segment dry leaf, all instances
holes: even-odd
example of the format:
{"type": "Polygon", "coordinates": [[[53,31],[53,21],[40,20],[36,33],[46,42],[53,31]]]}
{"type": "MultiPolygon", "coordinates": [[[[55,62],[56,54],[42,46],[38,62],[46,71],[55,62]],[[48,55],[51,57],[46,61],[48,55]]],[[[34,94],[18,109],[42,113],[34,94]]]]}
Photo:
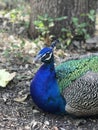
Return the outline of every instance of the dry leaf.
{"type": "Polygon", "coordinates": [[[16,73],[17,72],[10,73],[4,69],[0,69],[0,86],[2,87],[6,87],[9,82],[15,77],[16,73]]]}

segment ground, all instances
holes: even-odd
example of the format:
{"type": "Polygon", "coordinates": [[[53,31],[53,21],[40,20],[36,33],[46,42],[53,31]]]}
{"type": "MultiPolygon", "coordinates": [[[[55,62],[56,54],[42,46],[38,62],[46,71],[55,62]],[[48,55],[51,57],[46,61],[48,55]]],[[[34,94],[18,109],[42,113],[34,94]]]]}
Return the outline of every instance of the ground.
{"type": "MultiPolygon", "coordinates": [[[[98,130],[98,119],[97,117],[91,118],[92,117],[86,118],[77,118],[73,117],[70,115],[63,115],[63,116],[48,114],[50,113],[45,113],[37,108],[33,102],[31,98],[29,90],[30,86],[30,82],[34,75],[34,74],[40,65],[41,64],[34,64],[33,61],[34,54],[35,56],[38,50],[44,45],[41,43],[36,44],[31,41],[27,38],[26,31],[23,25],[21,25],[15,24],[15,27],[11,28],[12,27],[10,23],[8,25],[8,18],[3,19],[5,18],[0,17],[0,28],[1,30],[5,30],[0,32],[0,40],[1,38],[0,45],[0,69],[7,69],[7,71],[12,72],[16,72],[16,75],[12,81],[4,88],[0,87],[0,130],[98,130]],[[24,43],[25,41],[25,45],[19,48],[12,45],[20,45],[20,43],[24,43]],[[19,35],[16,33],[20,31],[19,35]],[[10,34],[9,32],[10,29],[10,34]]],[[[81,49],[78,47],[80,46],[75,44],[76,47],[77,45],[77,49],[75,49],[72,45],[71,47],[71,51],[66,49],[65,52],[60,49],[56,50],[55,53],[56,62],[57,64],[63,59],[68,56],[73,54],[77,55],[85,53],[91,53],[83,48],[81,49]]],[[[98,50],[94,50],[94,52],[97,52],[98,50]]]]}
{"type": "Polygon", "coordinates": [[[16,77],[8,84],[6,88],[0,88],[0,129],[3,130],[97,130],[98,128],[98,119],[96,118],[86,118],[88,119],[82,118],[75,118],[68,115],[63,116],[53,115],[46,113],[43,112],[36,107],[31,98],[29,92],[29,88],[30,82],[32,77],[35,72],[36,65],[24,62],[18,61],[17,60],[17,59],[9,57],[11,58],[6,61],[5,63],[4,59],[2,63],[2,61],[0,61],[0,68],[6,68],[8,71],[17,73],[16,77]]]}

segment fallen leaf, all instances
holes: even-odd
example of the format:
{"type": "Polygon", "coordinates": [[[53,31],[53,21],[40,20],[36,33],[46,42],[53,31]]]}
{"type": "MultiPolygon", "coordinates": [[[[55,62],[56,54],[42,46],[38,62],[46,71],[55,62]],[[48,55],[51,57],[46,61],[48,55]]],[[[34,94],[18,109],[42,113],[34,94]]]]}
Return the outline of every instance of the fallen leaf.
{"type": "Polygon", "coordinates": [[[6,87],[9,82],[15,77],[16,73],[17,72],[10,73],[4,69],[0,69],[0,86],[2,87],[6,87]]]}

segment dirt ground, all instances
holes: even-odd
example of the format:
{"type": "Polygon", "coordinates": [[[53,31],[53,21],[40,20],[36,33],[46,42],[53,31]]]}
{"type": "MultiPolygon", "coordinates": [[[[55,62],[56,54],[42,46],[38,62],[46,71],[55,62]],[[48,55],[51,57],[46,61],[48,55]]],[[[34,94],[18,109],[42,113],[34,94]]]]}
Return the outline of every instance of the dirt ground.
{"type": "Polygon", "coordinates": [[[63,116],[53,115],[46,113],[43,112],[36,107],[33,102],[29,94],[29,87],[31,79],[36,70],[35,71],[36,65],[24,62],[16,58],[11,57],[5,61],[0,60],[0,68],[6,68],[8,71],[17,73],[16,77],[8,84],[6,88],[0,88],[0,130],[98,130],[98,118],[86,118],[88,119],[82,118],[75,118],[68,115],[63,116]]]}
{"type": "MultiPolygon", "coordinates": [[[[68,115],[63,116],[53,115],[46,113],[43,112],[36,107],[33,102],[29,94],[29,87],[31,79],[33,76],[35,72],[36,65],[26,62],[22,62],[21,60],[14,57],[10,57],[6,60],[3,59],[1,55],[0,66],[0,68],[6,68],[8,71],[17,73],[16,77],[8,84],[6,88],[0,88],[0,130],[98,130],[98,118],[86,118],[88,119],[82,118],[75,118],[68,115]]],[[[0,50],[1,52],[3,51],[1,50],[0,50]]]]}
{"type": "MultiPolygon", "coordinates": [[[[86,118],[76,118],[69,115],[65,115],[61,116],[48,114],[43,112],[36,107],[31,98],[29,91],[30,82],[36,71],[40,65],[41,64],[32,64],[33,58],[36,53],[37,52],[33,51],[38,49],[35,45],[34,43],[31,47],[31,41],[25,39],[27,38],[24,38],[24,42],[25,41],[27,45],[26,44],[24,48],[25,52],[18,49],[15,50],[11,49],[9,55],[5,58],[4,54],[11,44],[11,43],[15,43],[17,44],[20,42],[18,34],[16,37],[17,30],[13,33],[9,33],[10,27],[6,26],[4,27],[5,31],[7,27],[7,32],[0,32],[0,40],[1,38],[0,45],[0,69],[6,69],[10,72],[16,72],[16,75],[14,79],[8,84],[6,88],[4,88],[0,87],[0,130],[98,130],[98,119],[97,117],[91,118],[92,117],[86,118]],[[22,57],[16,55],[18,53],[22,54],[22,57]],[[24,58],[27,56],[27,59],[24,58]]],[[[66,51],[65,55],[62,50],[57,50],[59,51],[55,52],[59,56],[55,56],[57,62],[59,61],[60,63],[60,59],[59,55],[63,54],[62,58],[70,53],[71,55],[75,54],[79,54],[79,52],[85,53],[90,53],[90,51],[86,52],[86,50],[79,50],[78,45],[76,50],[73,49],[73,52],[70,52],[70,50],[66,50],[66,51]]],[[[21,27],[17,28],[20,29],[22,35],[26,33],[25,32],[21,27]]],[[[1,17],[0,25],[0,29],[2,29],[3,25],[2,24],[2,19],[1,17]]],[[[98,50],[93,51],[97,53],[98,50]]],[[[73,47],[72,45],[71,50],[73,47]]]]}

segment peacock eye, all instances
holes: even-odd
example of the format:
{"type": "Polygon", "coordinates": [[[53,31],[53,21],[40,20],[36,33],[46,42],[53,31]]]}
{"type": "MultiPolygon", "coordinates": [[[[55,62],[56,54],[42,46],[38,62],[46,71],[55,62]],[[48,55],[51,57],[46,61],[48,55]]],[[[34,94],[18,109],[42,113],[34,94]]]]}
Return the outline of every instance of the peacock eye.
{"type": "Polygon", "coordinates": [[[46,60],[50,60],[52,55],[52,53],[48,52],[42,56],[42,59],[46,60]]]}
{"type": "Polygon", "coordinates": [[[44,57],[45,59],[49,57],[50,55],[50,53],[46,53],[46,55],[44,57]]]}

